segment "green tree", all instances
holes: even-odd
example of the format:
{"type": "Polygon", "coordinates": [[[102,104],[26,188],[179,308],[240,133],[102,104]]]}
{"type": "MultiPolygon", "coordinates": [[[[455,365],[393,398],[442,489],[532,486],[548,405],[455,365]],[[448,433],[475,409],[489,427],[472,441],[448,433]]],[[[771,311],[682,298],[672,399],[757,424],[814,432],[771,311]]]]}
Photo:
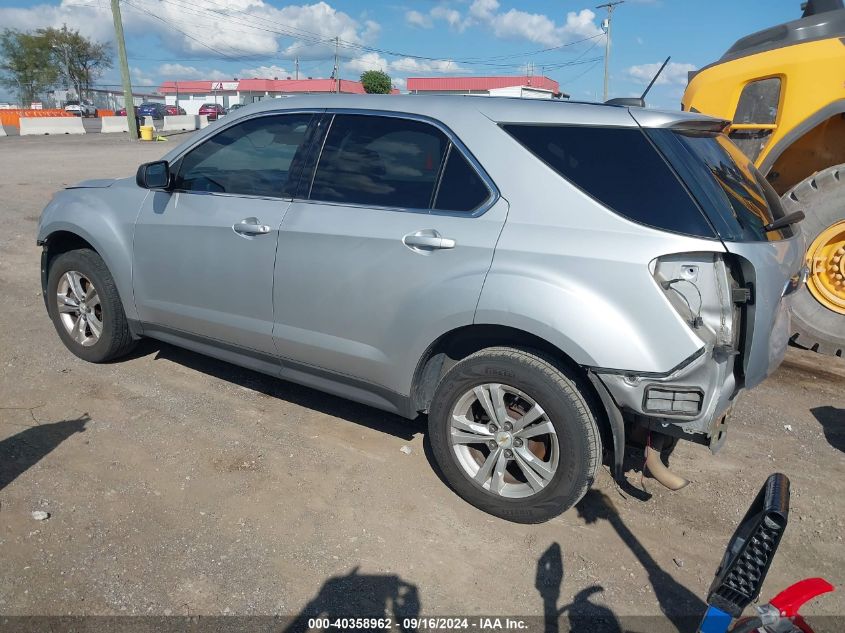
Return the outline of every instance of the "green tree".
{"type": "Polygon", "coordinates": [[[31,102],[37,100],[39,95],[54,85],[58,78],[58,72],[52,61],[52,52],[49,44],[44,37],[36,34],[25,33],[11,29],[4,29],[0,35],[0,83],[12,90],[16,91],[22,107],[28,107],[31,102]]]}
{"type": "Polygon", "coordinates": [[[360,79],[366,93],[375,94],[389,94],[392,88],[391,78],[385,72],[378,70],[369,70],[362,73],[360,79]]]}
{"type": "Polygon", "coordinates": [[[61,29],[50,28],[37,30],[37,34],[45,39],[52,53],[53,64],[59,69],[59,74],[68,84],[73,87],[76,94],[80,99],[88,93],[93,82],[112,66],[112,58],[110,44],[98,42],[89,39],[74,30],[70,30],[64,25],[61,29]]]}

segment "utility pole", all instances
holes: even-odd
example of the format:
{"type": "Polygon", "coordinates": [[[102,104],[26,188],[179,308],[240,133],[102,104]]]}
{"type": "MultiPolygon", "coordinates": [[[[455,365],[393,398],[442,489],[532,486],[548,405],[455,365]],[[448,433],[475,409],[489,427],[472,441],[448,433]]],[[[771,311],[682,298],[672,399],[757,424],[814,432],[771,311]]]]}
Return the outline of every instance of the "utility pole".
{"type": "Polygon", "coordinates": [[[611,46],[611,29],[612,15],[614,10],[617,5],[624,3],[625,0],[615,0],[597,6],[596,9],[607,8],[607,18],[602,22],[602,27],[606,34],[606,41],[604,65],[604,78],[603,101],[607,101],[609,94],[609,65],[611,46]]]}
{"type": "Polygon", "coordinates": [[[299,58],[297,55],[295,58],[295,79],[298,80],[299,78],[299,58]]]}
{"type": "Polygon", "coordinates": [[[111,6],[115,31],[115,37],[117,45],[124,95],[124,101],[126,109],[127,122],[129,134],[131,139],[136,140],[139,138],[138,134],[137,121],[135,117],[134,101],[125,46],[125,42],[119,0],[111,0],[111,6]]]}
{"type": "Polygon", "coordinates": [[[332,74],[332,78],[335,82],[335,92],[340,94],[340,87],[339,64],[339,55],[338,51],[339,45],[339,36],[335,36],[335,45],[334,66],[332,74]]]}

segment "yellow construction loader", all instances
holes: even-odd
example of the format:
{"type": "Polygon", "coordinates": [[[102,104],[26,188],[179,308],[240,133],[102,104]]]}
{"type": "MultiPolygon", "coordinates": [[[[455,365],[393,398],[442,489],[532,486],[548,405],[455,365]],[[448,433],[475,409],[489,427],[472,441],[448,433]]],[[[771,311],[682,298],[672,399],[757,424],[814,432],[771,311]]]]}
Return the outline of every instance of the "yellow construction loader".
{"type": "Polygon", "coordinates": [[[842,0],[811,0],[802,5],[802,18],[754,33],[737,41],[718,61],[692,74],[681,104],[684,110],[704,113],[732,121],[729,136],[750,157],[781,197],[787,212],[801,208],[807,216],[802,224],[807,246],[806,259],[811,272],[805,288],[794,294],[792,343],[811,350],[840,356],[845,355],[845,8],[842,0]]]}

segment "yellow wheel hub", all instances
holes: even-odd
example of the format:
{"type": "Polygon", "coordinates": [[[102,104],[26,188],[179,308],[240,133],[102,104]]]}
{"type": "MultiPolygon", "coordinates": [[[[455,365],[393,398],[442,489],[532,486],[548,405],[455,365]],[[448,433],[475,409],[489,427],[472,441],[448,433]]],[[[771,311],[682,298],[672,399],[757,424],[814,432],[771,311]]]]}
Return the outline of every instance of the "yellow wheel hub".
{"type": "Polygon", "coordinates": [[[818,301],[831,310],[845,315],[845,220],[835,223],[823,231],[812,243],[807,254],[807,262],[811,272],[807,282],[809,290],[818,301]]]}

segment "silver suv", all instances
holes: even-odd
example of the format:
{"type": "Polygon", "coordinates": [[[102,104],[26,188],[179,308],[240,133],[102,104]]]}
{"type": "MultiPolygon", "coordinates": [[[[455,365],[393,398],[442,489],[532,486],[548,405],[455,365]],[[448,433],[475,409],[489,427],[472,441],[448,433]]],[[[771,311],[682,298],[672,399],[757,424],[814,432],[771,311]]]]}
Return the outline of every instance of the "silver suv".
{"type": "Polygon", "coordinates": [[[42,277],[46,306],[62,341],[75,355],[95,363],[125,355],[139,337],[154,338],[411,418],[427,413],[432,451],[447,482],[466,500],[487,512],[518,522],[541,522],[575,505],[593,482],[604,454],[620,478],[625,441],[648,443],[651,452],[680,438],[719,447],[727,414],[740,391],[760,383],[781,362],[789,331],[785,298],[799,285],[803,246],[795,224],[801,213],[784,217],[778,198],[752,165],[721,132],[726,123],[694,114],[605,105],[500,98],[332,95],[296,97],[253,104],[198,133],[159,161],[140,166],[136,178],[82,182],[57,194],[41,217],[42,277]]]}

